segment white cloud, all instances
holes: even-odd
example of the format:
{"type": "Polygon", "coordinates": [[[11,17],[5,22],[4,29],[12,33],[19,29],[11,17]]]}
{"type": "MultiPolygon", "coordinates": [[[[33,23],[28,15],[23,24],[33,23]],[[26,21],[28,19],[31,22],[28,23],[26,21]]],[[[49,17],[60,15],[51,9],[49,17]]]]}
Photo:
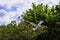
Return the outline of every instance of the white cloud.
{"type": "Polygon", "coordinates": [[[6,24],[10,23],[12,21],[17,19],[19,15],[17,11],[12,12],[8,12],[4,10],[0,10],[0,14],[4,14],[3,17],[0,17],[0,24],[4,24],[2,23],[6,24]]]}
{"type": "Polygon", "coordinates": [[[40,0],[42,1],[39,0],[38,4],[39,3],[48,4],[49,6],[56,5],[58,4],[59,0],[40,0]]]}
{"type": "Polygon", "coordinates": [[[0,10],[0,16],[1,14],[0,19],[0,24],[2,24],[6,22],[7,23],[8,23],[12,20],[9,19],[9,16],[6,15],[8,14],[5,10],[1,9],[3,10],[0,10]],[[3,16],[3,17],[2,18],[2,16],[3,16]]]}
{"type": "Polygon", "coordinates": [[[1,9],[0,12],[0,18],[5,16],[7,13],[5,10],[1,9]]]}

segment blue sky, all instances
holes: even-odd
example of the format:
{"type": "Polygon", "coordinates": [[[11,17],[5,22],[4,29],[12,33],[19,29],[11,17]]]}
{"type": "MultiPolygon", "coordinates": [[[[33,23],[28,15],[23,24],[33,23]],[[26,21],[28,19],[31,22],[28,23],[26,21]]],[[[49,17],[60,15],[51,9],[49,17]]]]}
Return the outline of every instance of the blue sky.
{"type": "Polygon", "coordinates": [[[27,11],[30,7],[31,8],[32,1],[33,2],[35,2],[37,4],[43,3],[44,4],[48,4],[49,6],[58,4],[58,3],[60,0],[0,0],[0,25],[5,24],[7,24],[14,20],[16,20],[18,22],[17,20],[19,15],[20,17],[22,13],[23,15],[23,11],[24,13],[26,9],[27,11]]]}

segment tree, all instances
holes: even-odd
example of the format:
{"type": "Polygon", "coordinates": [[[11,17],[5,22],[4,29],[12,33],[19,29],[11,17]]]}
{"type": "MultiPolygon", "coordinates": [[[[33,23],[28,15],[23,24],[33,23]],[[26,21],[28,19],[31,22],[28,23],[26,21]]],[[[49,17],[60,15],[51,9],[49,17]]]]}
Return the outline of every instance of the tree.
{"type": "MultiPolygon", "coordinates": [[[[53,6],[50,8],[49,9],[48,5],[45,5],[41,4],[35,5],[33,2],[32,4],[32,8],[29,9],[25,12],[24,12],[23,16],[22,16],[25,21],[29,21],[35,23],[36,24],[40,23],[38,22],[42,20],[43,21],[45,22],[41,25],[48,26],[48,30],[47,28],[48,32],[47,30],[47,35],[48,36],[44,37],[46,35],[41,36],[42,34],[37,35],[40,36],[36,38],[38,39],[35,40],[59,40],[59,36],[57,35],[60,35],[59,33],[60,29],[59,31],[60,25],[59,26],[60,22],[59,19],[60,21],[60,13],[59,15],[60,11],[60,4],[59,4],[55,6],[57,7],[53,6]],[[37,38],[41,38],[39,39],[37,38]],[[43,37],[45,38],[42,38],[43,37]]],[[[45,33],[44,32],[44,34],[45,34],[45,33]]]]}
{"type": "Polygon", "coordinates": [[[45,22],[42,24],[46,25],[51,26],[53,25],[51,24],[56,25],[52,23],[56,22],[55,21],[54,11],[54,7],[52,5],[52,9],[48,8],[48,5],[46,5],[46,6],[42,4],[38,4],[37,7],[33,2],[32,5],[32,9],[27,10],[23,15],[24,16],[22,16],[24,20],[32,22],[36,24],[38,24],[41,20],[45,22]]]}

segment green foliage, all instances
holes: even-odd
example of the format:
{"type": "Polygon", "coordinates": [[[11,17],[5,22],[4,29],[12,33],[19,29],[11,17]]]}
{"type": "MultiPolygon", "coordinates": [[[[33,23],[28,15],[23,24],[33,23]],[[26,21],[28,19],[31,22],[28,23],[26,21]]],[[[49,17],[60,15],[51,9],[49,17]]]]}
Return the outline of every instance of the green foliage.
{"type": "Polygon", "coordinates": [[[39,4],[37,5],[38,6],[34,5],[34,2],[32,5],[32,9],[27,10],[23,15],[23,17],[22,15],[23,19],[37,24],[42,20],[45,22],[43,23],[50,26],[50,25],[54,23],[51,22],[55,22],[54,10],[54,6],[52,6],[52,9],[48,8],[48,5],[39,4]],[[49,24],[49,23],[50,23],[51,24],[49,24]]]}
{"type": "Polygon", "coordinates": [[[35,39],[37,35],[41,34],[40,31],[43,33],[43,32],[45,32],[44,30],[46,30],[47,31],[46,28],[47,26],[45,27],[45,26],[42,26],[41,28],[38,28],[36,31],[35,30],[32,30],[34,28],[34,26],[30,24],[28,24],[27,22],[23,21],[17,25],[17,26],[14,20],[13,22],[6,26],[0,26],[0,40],[35,40],[35,39]],[[15,25],[13,25],[14,23],[15,25]],[[41,30],[39,31],[39,30],[41,30]]]}
{"type": "Polygon", "coordinates": [[[60,40],[60,36],[57,35],[60,35],[59,32],[60,32],[59,28],[60,30],[60,4],[56,5],[57,6],[53,6],[50,8],[49,9],[48,5],[45,5],[41,4],[35,5],[33,2],[32,7],[32,8],[27,10],[23,15],[24,16],[22,16],[24,20],[32,22],[36,24],[38,24],[41,20],[45,22],[41,25],[48,26],[47,33],[42,33],[42,30],[41,33],[43,34],[39,34],[36,39],[37,40],[60,40]]]}

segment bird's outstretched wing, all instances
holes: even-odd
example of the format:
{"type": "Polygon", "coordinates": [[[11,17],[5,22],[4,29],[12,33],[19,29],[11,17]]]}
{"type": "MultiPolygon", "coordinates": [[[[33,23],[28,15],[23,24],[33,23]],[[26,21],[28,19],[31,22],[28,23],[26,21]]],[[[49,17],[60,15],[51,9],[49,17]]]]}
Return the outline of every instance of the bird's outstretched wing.
{"type": "Polygon", "coordinates": [[[43,22],[44,21],[40,21],[36,26],[36,28],[31,29],[34,30],[35,30],[40,27],[43,22]]]}
{"type": "Polygon", "coordinates": [[[32,22],[28,21],[25,21],[33,25],[34,26],[36,26],[36,24],[32,22]]]}
{"type": "Polygon", "coordinates": [[[44,21],[40,21],[37,25],[36,27],[38,27],[36,28],[40,27],[43,22],[44,21]]]}
{"type": "Polygon", "coordinates": [[[27,22],[33,25],[33,26],[40,27],[43,22],[44,21],[40,21],[37,25],[34,23],[29,21],[25,21],[27,22]]]}

